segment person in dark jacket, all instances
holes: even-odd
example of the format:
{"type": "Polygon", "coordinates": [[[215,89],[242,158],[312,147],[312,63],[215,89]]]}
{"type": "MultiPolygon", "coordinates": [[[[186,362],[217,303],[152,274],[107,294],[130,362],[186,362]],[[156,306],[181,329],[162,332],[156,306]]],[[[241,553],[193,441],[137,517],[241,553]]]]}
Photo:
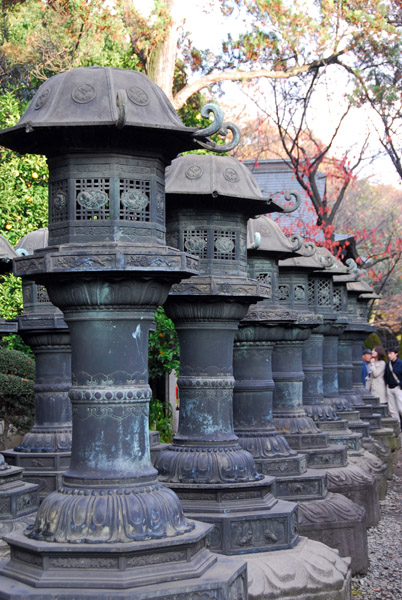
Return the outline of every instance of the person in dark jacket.
{"type": "Polygon", "coordinates": [[[367,377],[369,374],[369,369],[370,361],[372,357],[372,353],[370,349],[364,349],[362,352],[362,385],[365,386],[367,377]]]}
{"type": "Polygon", "coordinates": [[[398,419],[402,416],[402,360],[398,358],[398,348],[391,348],[387,350],[388,360],[384,374],[384,378],[387,388],[387,398],[389,410],[391,417],[398,419]]]}

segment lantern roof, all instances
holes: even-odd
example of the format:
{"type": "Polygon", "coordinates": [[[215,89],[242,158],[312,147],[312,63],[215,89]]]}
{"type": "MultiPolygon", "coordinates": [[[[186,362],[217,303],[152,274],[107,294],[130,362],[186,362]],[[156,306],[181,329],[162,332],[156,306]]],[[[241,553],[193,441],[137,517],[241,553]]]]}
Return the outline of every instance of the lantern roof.
{"type": "Polygon", "coordinates": [[[262,215],[254,219],[248,220],[247,239],[248,250],[263,251],[284,257],[297,253],[302,248],[303,240],[297,235],[290,237],[286,236],[282,230],[276,222],[265,215],[262,215]]]}
{"type": "Polygon", "coordinates": [[[357,281],[346,282],[347,290],[349,291],[364,294],[373,294],[374,292],[373,288],[369,285],[367,281],[361,279],[357,281]]]}
{"type": "MultiPolygon", "coordinates": [[[[107,67],[92,66],[75,68],[55,75],[41,85],[17,125],[0,132],[0,144],[22,153],[39,153],[51,156],[68,152],[108,149],[123,150],[158,150],[172,158],[182,151],[213,144],[208,136],[223,124],[223,114],[217,105],[208,105],[202,115],[206,116],[213,111],[217,127],[209,126],[206,131],[184,126],[165,93],[144,74],[138,71],[107,67]]],[[[235,125],[224,123],[232,132],[235,125]]]]}
{"type": "Polygon", "coordinates": [[[317,247],[311,244],[305,244],[304,247],[302,245],[301,252],[303,252],[307,248],[309,251],[312,246],[315,252],[307,251],[305,255],[297,256],[289,258],[279,261],[279,268],[292,268],[303,269],[307,271],[313,271],[318,270],[325,271],[325,266],[324,262],[320,260],[320,257],[317,253],[317,247]]]}
{"type": "Polygon", "coordinates": [[[166,192],[169,196],[169,203],[182,199],[186,196],[199,197],[206,207],[209,200],[215,207],[226,207],[233,210],[241,201],[242,212],[251,216],[253,215],[283,210],[274,201],[265,199],[249,170],[236,159],[229,156],[204,155],[196,154],[187,154],[176,158],[166,170],[166,192]]]}
{"type": "Polygon", "coordinates": [[[15,248],[17,254],[24,255],[32,255],[35,250],[47,247],[48,245],[48,228],[40,228],[29,233],[24,236],[18,243],[15,248]]]}

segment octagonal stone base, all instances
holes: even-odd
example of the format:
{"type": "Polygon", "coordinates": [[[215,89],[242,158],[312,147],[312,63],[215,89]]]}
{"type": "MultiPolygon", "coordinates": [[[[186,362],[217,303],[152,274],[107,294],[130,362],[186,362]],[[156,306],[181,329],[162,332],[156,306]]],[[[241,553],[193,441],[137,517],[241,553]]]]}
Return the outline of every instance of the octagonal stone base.
{"type": "Polygon", "coordinates": [[[340,555],[344,557],[352,557],[351,567],[353,573],[366,573],[369,565],[368,554],[366,518],[364,509],[341,494],[329,493],[325,499],[316,501],[299,503],[299,534],[323,543],[339,551],[340,555]]]}
{"type": "Polygon", "coordinates": [[[393,430],[396,438],[396,447],[397,449],[401,449],[401,432],[399,420],[391,417],[384,417],[386,418],[382,418],[382,423],[383,427],[388,429],[389,428],[393,430]]]}
{"type": "Polygon", "coordinates": [[[17,466],[23,468],[23,477],[24,481],[36,484],[39,486],[40,499],[42,500],[50,493],[58,489],[62,484],[62,477],[64,472],[69,468],[70,464],[71,452],[18,452],[14,450],[8,450],[3,452],[4,457],[9,465],[17,466]]]}
{"type": "Polygon", "coordinates": [[[386,476],[387,480],[391,480],[393,476],[393,457],[398,456],[398,452],[393,452],[380,441],[373,439],[375,438],[370,437],[369,440],[365,441],[363,445],[364,449],[368,451],[372,454],[379,458],[386,467],[386,476]]]}
{"type": "Polygon", "coordinates": [[[397,439],[394,434],[394,430],[391,428],[386,428],[381,426],[381,427],[373,429],[372,428],[370,432],[372,437],[376,440],[381,442],[388,448],[392,451],[397,451],[397,439]]]}
{"type": "Polygon", "coordinates": [[[273,477],[265,477],[262,482],[252,482],[245,484],[231,484],[210,485],[194,484],[169,484],[179,497],[185,516],[191,519],[195,519],[215,525],[208,538],[209,547],[212,551],[228,555],[252,552],[262,552],[293,547],[298,542],[297,523],[297,504],[278,500],[271,494],[271,487],[274,481],[273,477]]]}
{"type": "Polygon", "coordinates": [[[337,469],[328,469],[327,473],[328,491],[336,493],[342,494],[365,509],[367,525],[369,527],[377,525],[380,519],[380,514],[379,501],[376,481],[373,476],[363,471],[356,465],[347,465],[349,466],[337,469]]]}
{"type": "Polygon", "coordinates": [[[318,470],[309,469],[300,476],[276,477],[276,497],[290,501],[300,501],[321,499],[325,497],[327,493],[327,485],[326,472],[318,470]]]}
{"type": "Polygon", "coordinates": [[[6,465],[6,468],[0,470],[0,523],[4,520],[12,520],[26,516],[36,511],[39,504],[39,494],[37,485],[24,482],[21,478],[22,472],[21,468],[6,465]]]}
{"type": "Polygon", "coordinates": [[[201,598],[229,600],[246,597],[247,581],[244,560],[214,555],[206,547],[206,535],[211,526],[197,522],[192,532],[173,539],[116,544],[58,544],[30,540],[21,534],[16,534],[7,539],[11,548],[11,560],[0,565],[0,598],[10,600],[27,596],[37,600],[53,600],[57,597],[64,600],[121,599],[152,600],[161,599],[188,600],[201,598]]]}
{"type": "Polygon", "coordinates": [[[374,476],[376,480],[379,499],[384,501],[387,491],[387,465],[379,458],[373,454],[364,449],[357,452],[351,451],[348,453],[349,463],[356,465],[365,472],[374,476]]]}
{"type": "Polygon", "coordinates": [[[351,584],[350,559],[341,558],[338,552],[318,542],[305,538],[301,538],[297,546],[291,550],[278,551],[273,553],[263,553],[242,555],[247,560],[248,574],[248,600],[349,600],[351,596],[351,584]]]}
{"type": "Polygon", "coordinates": [[[344,446],[338,446],[334,444],[329,444],[324,448],[316,448],[313,446],[304,450],[308,458],[308,466],[312,468],[317,468],[322,469],[327,468],[344,467],[347,463],[347,448],[344,446]]]}

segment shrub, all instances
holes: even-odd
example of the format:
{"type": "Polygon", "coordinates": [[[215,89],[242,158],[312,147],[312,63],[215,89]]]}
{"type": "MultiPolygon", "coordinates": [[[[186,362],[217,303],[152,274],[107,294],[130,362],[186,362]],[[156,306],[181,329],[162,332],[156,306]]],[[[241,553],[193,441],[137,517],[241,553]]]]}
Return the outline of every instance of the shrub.
{"type": "Polygon", "coordinates": [[[371,333],[366,339],[363,345],[363,348],[367,348],[371,350],[376,346],[382,346],[383,344],[377,333],[371,333]]]}
{"type": "Polygon", "coordinates": [[[0,418],[3,422],[3,431],[0,437],[0,445],[4,450],[8,438],[11,432],[19,433],[23,433],[29,430],[33,422],[34,414],[34,391],[35,363],[33,359],[18,351],[0,347],[0,418]]]}

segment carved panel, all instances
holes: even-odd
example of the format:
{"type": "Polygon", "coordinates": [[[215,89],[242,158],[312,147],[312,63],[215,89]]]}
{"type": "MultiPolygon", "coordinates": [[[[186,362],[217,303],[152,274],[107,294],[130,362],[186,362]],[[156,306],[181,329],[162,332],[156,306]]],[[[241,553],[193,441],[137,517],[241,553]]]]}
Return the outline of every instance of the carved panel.
{"type": "Polygon", "coordinates": [[[285,536],[286,530],[285,521],[278,518],[274,519],[268,519],[244,520],[231,522],[230,532],[231,546],[233,548],[245,549],[249,547],[251,548],[273,546],[286,542],[285,536]]]}
{"type": "Polygon", "coordinates": [[[172,562],[186,561],[186,551],[182,550],[184,551],[154,553],[131,557],[126,559],[127,567],[137,567],[160,564],[172,562]]]}
{"type": "Polygon", "coordinates": [[[207,258],[208,240],[208,233],[206,229],[199,229],[195,230],[184,230],[183,234],[183,238],[184,250],[201,258],[207,258]]]}
{"type": "Polygon", "coordinates": [[[75,569],[99,569],[118,568],[118,558],[82,557],[67,557],[69,558],[57,557],[53,558],[49,557],[49,566],[54,568],[75,569]]]}
{"type": "Polygon", "coordinates": [[[267,292],[267,296],[268,298],[272,298],[272,274],[270,273],[260,273],[257,277],[257,281],[258,281],[266,286],[267,292]]]}
{"type": "Polygon", "coordinates": [[[110,178],[98,177],[100,178],[94,178],[76,179],[74,184],[76,201],[75,210],[75,220],[104,220],[110,218],[109,196],[110,188],[110,178]]]}
{"type": "Polygon", "coordinates": [[[304,302],[306,299],[306,293],[305,286],[301,284],[297,284],[295,285],[294,286],[294,300],[297,302],[304,302]]]}
{"type": "Polygon", "coordinates": [[[34,507],[36,506],[37,498],[36,492],[34,493],[24,494],[18,497],[16,502],[17,510],[18,511],[24,510],[30,507],[34,507]]]}
{"type": "Polygon", "coordinates": [[[290,292],[289,285],[287,284],[279,284],[278,289],[279,301],[282,302],[288,302],[290,298],[290,292]]]}
{"type": "Polygon", "coordinates": [[[49,205],[50,210],[49,219],[50,223],[54,223],[64,221],[68,219],[68,204],[67,199],[68,187],[68,183],[66,179],[63,180],[50,182],[49,186],[50,206],[49,205]]]}
{"type": "Polygon", "coordinates": [[[214,251],[213,258],[216,259],[229,261],[230,260],[235,260],[236,256],[235,254],[236,236],[235,232],[231,231],[214,231],[214,251]]]}
{"type": "Polygon", "coordinates": [[[119,218],[123,220],[140,221],[146,222],[150,221],[150,181],[145,180],[125,179],[120,179],[119,184],[120,205],[119,208],[119,218]]]}

